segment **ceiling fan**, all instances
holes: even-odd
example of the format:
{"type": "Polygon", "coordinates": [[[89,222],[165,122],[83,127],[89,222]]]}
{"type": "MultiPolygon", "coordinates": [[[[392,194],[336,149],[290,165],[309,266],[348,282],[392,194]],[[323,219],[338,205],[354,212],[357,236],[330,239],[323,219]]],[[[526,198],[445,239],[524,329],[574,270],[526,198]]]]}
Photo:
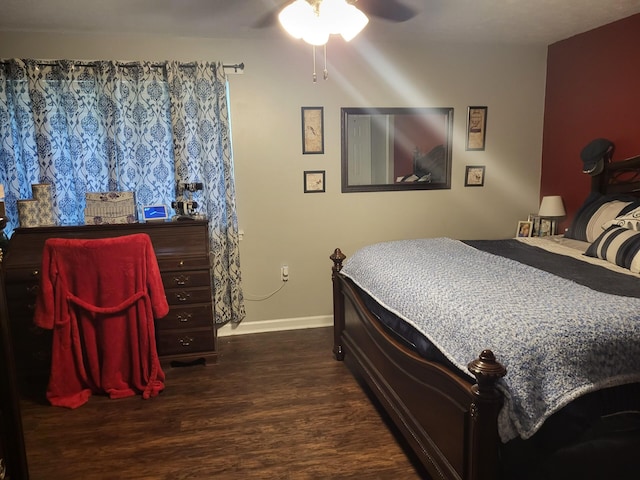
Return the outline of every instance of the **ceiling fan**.
{"type": "Polygon", "coordinates": [[[288,0],[276,8],[271,10],[254,25],[258,28],[268,27],[278,22],[294,39],[301,39],[313,46],[313,82],[317,82],[316,63],[316,46],[322,47],[324,54],[324,65],[323,76],[326,81],[328,77],[327,62],[327,43],[331,34],[339,34],[347,42],[356,36],[369,23],[369,16],[377,17],[394,22],[401,22],[409,20],[416,15],[417,11],[403,4],[398,0],[288,0]]]}
{"type": "MultiPolygon", "coordinates": [[[[369,17],[375,17],[392,22],[402,22],[412,19],[418,12],[414,9],[405,5],[399,0],[350,0],[348,1],[369,17]]],[[[293,0],[288,0],[281,3],[281,5],[271,10],[254,23],[254,28],[265,28],[275,25],[278,21],[278,15],[286,5],[291,4],[293,0]]],[[[309,3],[314,4],[322,0],[307,0],[309,3]]]]}

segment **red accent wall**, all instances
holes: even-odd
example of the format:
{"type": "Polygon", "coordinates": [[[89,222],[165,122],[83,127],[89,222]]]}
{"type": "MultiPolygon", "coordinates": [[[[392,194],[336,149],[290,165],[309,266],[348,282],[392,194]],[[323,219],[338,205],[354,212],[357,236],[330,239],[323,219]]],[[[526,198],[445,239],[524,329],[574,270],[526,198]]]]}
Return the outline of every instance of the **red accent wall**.
{"type": "Polygon", "coordinates": [[[562,195],[568,215],[560,228],[566,227],[576,211],[590,191],[591,176],[581,173],[582,167],[579,151],[592,140],[601,137],[611,140],[615,145],[613,161],[620,160],[640,154],[640,13],[627,18],[550,45],[548,49],[546,92],[543,135],[541,195],[562,195]]]}

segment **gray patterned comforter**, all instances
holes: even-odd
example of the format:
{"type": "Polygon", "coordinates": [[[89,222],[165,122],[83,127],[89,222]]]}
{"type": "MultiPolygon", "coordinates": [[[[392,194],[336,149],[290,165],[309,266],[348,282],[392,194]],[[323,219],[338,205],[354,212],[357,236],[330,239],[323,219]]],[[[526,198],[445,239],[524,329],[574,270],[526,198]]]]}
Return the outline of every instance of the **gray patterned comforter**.
{"type": "Polygon", "coordinates": [[[509,371],[499,386],[505,396],[505,403],[500,413],[498,429],[503,443],[518,436],[526,439],[533,435],[548,417],[579,396],[602,388],[640,381],[640,299],[601,293],[562,278],[515,261],[478,250],[459,241],[446,238],[437,238],[380,243],[363,248],[346,260],[342,272],[385,307],[421,331],[454,364],[469,376],[466,365],[484,349],[490,348],[509,371]]]}

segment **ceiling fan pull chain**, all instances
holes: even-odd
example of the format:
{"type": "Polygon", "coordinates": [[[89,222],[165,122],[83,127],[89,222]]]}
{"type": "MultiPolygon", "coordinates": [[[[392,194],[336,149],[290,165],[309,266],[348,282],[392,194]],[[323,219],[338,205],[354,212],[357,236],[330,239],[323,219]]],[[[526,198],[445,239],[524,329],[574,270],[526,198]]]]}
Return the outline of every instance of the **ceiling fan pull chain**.
{"type": "Polygon", "coordinates": [[[323,76],[324,80],[327,80],[328,79],[327,60],[327,45],[325,42],[324,47],[324,67],[323,76]]]}
{"type": "Polygon", "coordinates": [[[317,81],[316,66],[316,49],[315,45],[312,46],[313,56],[313,83],[316,83],[317,81]]]}

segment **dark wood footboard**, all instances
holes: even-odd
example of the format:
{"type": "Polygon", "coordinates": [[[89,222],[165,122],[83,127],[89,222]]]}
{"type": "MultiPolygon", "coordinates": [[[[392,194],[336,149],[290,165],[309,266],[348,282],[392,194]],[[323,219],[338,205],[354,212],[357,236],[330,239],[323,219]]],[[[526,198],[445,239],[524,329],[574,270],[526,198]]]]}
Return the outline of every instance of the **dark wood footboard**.
{"type": "Polygon", "coordinates": [[[469,364],[469,370],[477,379],[475,384],[442,365],[424,359],[391,337],[368,310],[350,280],[340,274],[345,255],[337,248],[331,257],[334,264],[332,271],[334,312],[334,354],[337,360],[344,360],[352,372],[366,383],[432,477],[438,479],[486,480],[499,478],[497,420],[502,399],[495,382],[507,372],[488,349],[469,364]]]}

